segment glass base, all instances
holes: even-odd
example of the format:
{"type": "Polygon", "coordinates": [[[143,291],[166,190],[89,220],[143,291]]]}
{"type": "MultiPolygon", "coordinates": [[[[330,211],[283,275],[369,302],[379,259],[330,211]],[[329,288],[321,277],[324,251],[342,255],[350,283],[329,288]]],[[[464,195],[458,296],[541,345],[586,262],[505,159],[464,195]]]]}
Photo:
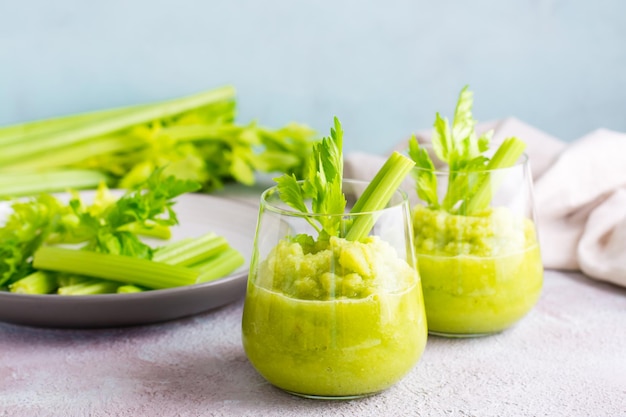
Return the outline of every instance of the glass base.
{"type": "Polygon", "coordinates": [[[500,331],[481,333],[452,333],[439,331],[429,330],[429,335],[448,338],[474,338],[490,336],[497,334],[502,332],[500,331]]]}
{"type": "Polygon", "coordinates": [[[340,396],[334,396],[316,395],[306,394],[295,392],[284,390],[287,393],[296,396],[309,399],[322,400],[338,401],[342,401],[358,399],[374,395],[378,393],[372,393],[352,395],[340,396]]]}

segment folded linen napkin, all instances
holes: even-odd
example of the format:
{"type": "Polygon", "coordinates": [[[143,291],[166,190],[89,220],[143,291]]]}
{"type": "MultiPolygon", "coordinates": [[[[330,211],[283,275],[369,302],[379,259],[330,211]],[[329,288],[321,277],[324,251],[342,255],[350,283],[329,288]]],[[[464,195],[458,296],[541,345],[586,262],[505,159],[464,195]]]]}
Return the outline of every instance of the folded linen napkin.
{"type": "MultiPolygon", "coordinates": [[[[603,129],[599,129],[569,144],[561,141],[515,118],[509,118],[499,121],[479,124],[476,129],[479,134],[490,129],[494,130],[493,143],[497,143],[510,136],[516,136],[526,142],[534,183],[534,195],[540,241],[544,266],[553,269],[580,270],[592,278],[626,286],[626,134],[603,129]]],[[[386,159],[382,156],[352,152],[345,157],[345,178],[370,180],[386,159]]],[[[423,131],[416,134],[419,142],[430,143],[430,131],[423,131]]],[[[402,186],[412,196],[414,187],[413,180],[408,178],[402,186]]],[[[407,140],[403,140],[391,149],[403,151],[408,147],[407,140]]]]}

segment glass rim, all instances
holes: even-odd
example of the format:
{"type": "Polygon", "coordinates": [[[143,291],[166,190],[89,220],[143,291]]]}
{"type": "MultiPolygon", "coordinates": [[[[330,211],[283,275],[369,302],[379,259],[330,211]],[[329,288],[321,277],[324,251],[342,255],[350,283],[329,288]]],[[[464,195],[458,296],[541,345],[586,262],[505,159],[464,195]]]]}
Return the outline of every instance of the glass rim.
{"type": "MultiPolygon", "coordinates": [[[[345,211],[342,213],[334,213],[330,214],[303,212],[296,210],[279,199],[278,194],[278,185],[276,184],[263,191],[260,197],[260,206],[273,212],[281,215],[297,217],[355,217],[375,214],[406,205],[408,206],[409,201],[408,193],[399,187],[394,191],[390,200],[384,208],[378,210],[362,211],[353,213],[349,211],[345,211]],[[279,206],[267,199],[274,194],[284,206],[279,206]],[[399,196],[400,202],[392,203],[394,196],[399,196]]],[[[343,178],[342,184],[347,184],[362,185],[364,190],[370,183],[370,181],[343,178]]],[[[304,180],[297,180],[299,184],[304,182],[304,180]]],[[[345,197],[345,191],[342,185],[342,190],[345,197]]]]}
{"type": "Polygon", "coordinates": [[[454,174],[480,174],[496,172],[505,172],[508,170],[513,170],[528,167],[530,167],[530,158],[528,154],[524,152],[513,165],[507,167],[488,169],[479,170],[473,171],[453,170],[439,169],[430,169],[422,167],[415,166],[413,169],[420,171],[424,171],[431,172],[435,174],[445,175],[454,174]]]}

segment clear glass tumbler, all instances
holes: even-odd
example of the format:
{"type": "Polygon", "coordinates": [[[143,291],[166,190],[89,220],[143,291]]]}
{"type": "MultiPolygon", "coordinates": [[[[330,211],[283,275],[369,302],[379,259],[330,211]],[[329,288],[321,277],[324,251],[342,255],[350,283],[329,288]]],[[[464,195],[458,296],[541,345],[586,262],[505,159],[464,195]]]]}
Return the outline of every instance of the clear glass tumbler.
{"type": "MultiPolygon", "coordinates": [[[[396,192],[388,206],[380,211],[367,213],[348,213],[324,217],[328,219],[335,218],[340,226],[339,237],[319,236],[313,227],[315,215],[307,215],[296,211],[279,201],[277,187],[272,187],[262,195],[242,322],[242,340],[245,351],[252,365],[270,383],[290,393],[311,398],[338,399],[354,398],[377,393],[393,385],[412,369],[422,355],[427,340],[427,331],[421,286],[415,265],[409,205],[405,192],[396,192]],[[369,235],[356,241],[340,237],[361,217],[372,226],[369,235]]],[[[349,205],[357,199],[368,184],[352,181],[344,181],[343,189],[349,205]]]]}
{"type": "Polygon", "coordinates": [[[436,335],[459,337],[486,335],[502,331],[517,322],[530,311],[539,298],[543,280],[543,270],[535,222],[532,183],[528,159],[525,155],[513,167],[477,172],[430,171],[435,175],[438,186],[438,196],[446,196],[437,208],[420,200],[412,210],[416,253],[423,289],[429,332],[436,335]]]}

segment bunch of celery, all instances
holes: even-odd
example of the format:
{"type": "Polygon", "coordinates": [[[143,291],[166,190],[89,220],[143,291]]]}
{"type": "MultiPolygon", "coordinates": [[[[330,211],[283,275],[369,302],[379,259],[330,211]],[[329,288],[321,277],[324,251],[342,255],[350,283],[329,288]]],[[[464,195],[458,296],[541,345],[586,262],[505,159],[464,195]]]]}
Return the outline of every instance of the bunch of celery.
{"type": "Polygon", "coordinates": [[[127,188],[143,183],[156,167],[165,167],[166,174],[199,182],[203,191],[211,191],[232,180],[248,185],[254,184],[256,172],[277,172],[301,174],[303,163],[310,153],[314,132],[306,126],[294,123],[275,130],[264,128],[255,124],[241,125],[235,123],[235,90],[231,87],[224,87],[191,96],[163,102],[125,107],[32,122],[0,128],[0,196],[32,195],[41,192],[63,191],[67,189],[95,188],[102,180],[112,186],[127,188]]]}
{"type": "Polygon", "coordinates": [[[85,205],[76,193],[66,205],[47,193],[27,200],[16,200],[11,204],[12,212],[0,229],[0,286],[19,293],[40,294],[56,293],[69,295],[140,291],[146,289],[160,289],[203,282],[225,276],[243,264],[244,260],[241,254],[229,245],[226,239],[213,233],[168,244],[158,248],[152,248],[140,239],[140,234],[169,239],[170,227],[179,222],[173,207],[176,196],[199,189],[198,183],[163,175],[163,168],[158,168],[141,186],[129,191],[118,199],[112,197],[107,187],[101,184],[91,205],[85,205]],[[67,244],[80,245],[80,249],[68,248],[67,244]]]}
{"type": "Polygon", "coordinates": [[[440,200],[438,194],[437,178],[434,165],[427,150],[419,145],[415,137],[410,139],[408,153],[416,164],[417,169],[413,171],[418,195],[431,209],[445,211],[451,214],[474,215],[482,212],[489,206],[495,186],[491,171],[513,166],[523,153],[527,144],[515,137],[506,138],[491,157],[486,156],[493,132],[488,132],[477,138],[475,132],[476,121],[472,117],[473,95],[466,85],[461,91],[455,111],[452,125],[437,112],[432,138],[432,147],[437,157],[448,165],[448,181],[445,196],[440,200]]]}

